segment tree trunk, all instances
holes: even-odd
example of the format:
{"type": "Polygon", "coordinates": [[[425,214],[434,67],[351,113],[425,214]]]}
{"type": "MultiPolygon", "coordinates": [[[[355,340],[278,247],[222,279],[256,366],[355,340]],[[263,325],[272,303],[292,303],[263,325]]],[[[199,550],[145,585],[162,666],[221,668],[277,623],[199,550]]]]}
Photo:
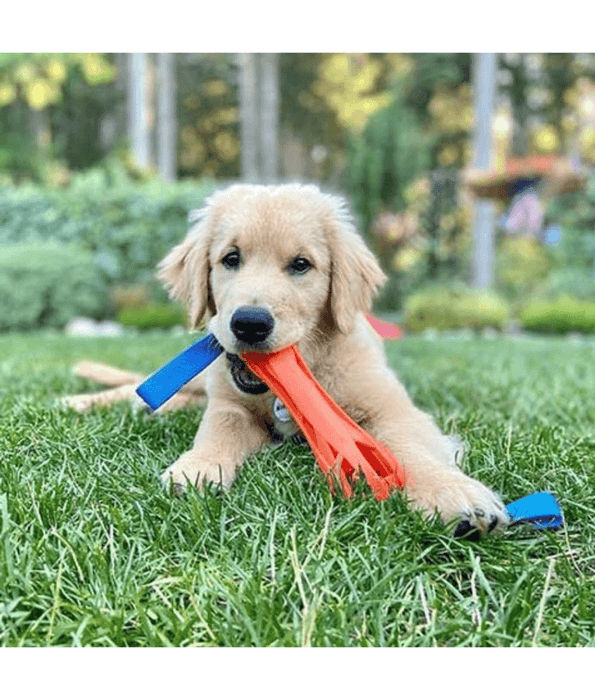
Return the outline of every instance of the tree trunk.
{"type": "Polygon", "coordinates": [[[175,54],[159,53],[157,59],[158,84],[157,89],[157,167],[162,177],[167,181],[175,181],[177,172],[177,125],[175,96],[176,92],[175,75],[175,54]]]}
{"type": "MultiPolygon", "coordinates": [[[[496,54],[492,53],[474,54],[473,63],[473,78],[475,125],[474,136],[474,169],[487,170],[492,162],[492,119],[494,108],[495,78],[496,70],[496,54]]],[[[477,200],[475,204],[473,232],[474,244],[473,260],[474,264],[473,275],[474,287],[483,288],[491,286],[493,278],[494,238],[494,204],[489,200],[477,200]]]]}
{"type": "Polygon", "coordinates": [[[241,131],[241,170],[243,180],[247,182],[255,182],[259,181],[260,171],[258,157],[259,138],[258,89],[257,63],[255,54],[243,53],[238,56],[240,71],[240,109],[241,131]]]}
{"type": "Polygon", "coordinates": [[[261,162],[261,178],[264,182],[273,183],[278,180],[278,136],[279,102],[278,54],[272,53],[260,54],[260,140],[261,162]]]}
{"type": "Polygon", "coordinates": [[[278,134],[279,106],[278,54],[244,54],[238,56],[240,71],[240,101],[242,178],[247,182],[276,182],[278,178],[279,162],[278,134]]]}
{"type": "Polygon", "coordinates": [[[129,134],[133,156],[138,167],[144,170],[149,168],[152,164],[150,122],[150,113],[148,75],[148,53],[130,53],[129,58],[129,99],[128,103],[129,109],[129,134]]]}

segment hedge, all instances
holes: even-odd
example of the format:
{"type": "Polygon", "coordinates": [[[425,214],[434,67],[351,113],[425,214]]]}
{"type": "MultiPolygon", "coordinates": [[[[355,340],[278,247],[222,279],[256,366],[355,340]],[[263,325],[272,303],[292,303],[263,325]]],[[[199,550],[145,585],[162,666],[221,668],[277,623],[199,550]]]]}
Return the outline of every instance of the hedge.
{"type": "Polygon", "coordinates": [[[72,243],[92,253],[95,266],[112,283],[144,282],[152,278],[156,264],[174,244],[180,241],[188,229],[188,212],[201,206],[214,187],[212,182],[199,183],[192,181],[171,183],[155,180],[145,183],[136,183],[116,173],[96,169],[74,178],[71,187],[61,190],[51,190],[32,185],[19,187],[11,186],[0,187],[0,245],[21,243],[40,244],[51,240],[66,244],[72,243]]]}
{"type": "Polygon", "coordinates": [[[510,317],[510,307],[504,299],[495,293],[460,286],[452,288],[434,287],[423,290],[411,296],[404,303],[404,322],[406,327],[413,332],[419,332],[427,329],[444,330],[469,328],[477,331],[486,328],[503,329],[510,317]]]}
{"type": "Polygon", "coordinates": [[[41,244],[0,245],[0,330],[25,330],[41,327],[62,327],[72,318],[79,315],[101,317],[108,304],[107,286],[95,267],[90,253],[52,241],[41,244]]]}
{"type": "Polygon", "coordinates": [[[595,333],[595,300],[584,300],[566,295],[553,300],[548,299],[534,300],[530,302],[525,306],[520,315],[521,327],[526,330],[535,332],[563,334],[573,332],[588,334],[595,333]]]}

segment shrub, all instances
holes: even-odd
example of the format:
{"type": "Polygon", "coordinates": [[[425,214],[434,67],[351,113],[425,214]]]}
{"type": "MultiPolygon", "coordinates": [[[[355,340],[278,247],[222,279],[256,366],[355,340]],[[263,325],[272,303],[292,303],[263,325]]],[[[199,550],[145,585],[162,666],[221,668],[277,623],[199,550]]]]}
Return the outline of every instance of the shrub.
{"type": "Polygon", "coordinates": [[[50,241],[42,245],[22,244],[0,246],[0,330],[29,329],[40,326],[61,327],[78,314],[99,318],[108,304],[107,288],[94,266],[90,253],[50,241]]]}
{"type": "Polygon", "coordinates": [[[407,328],[414,332],[419,332],[427,329],[444,330],[470,328],[477,331],[488,327],[502,329],[510,318],[510,309],[508,303],[496,293],[459,286],[461,287],[432,287],[419,292],[411,296],[406,300],[404,308],[404,322],[407,328]]]}
{"type": "Polygon", "coordinates": [[[502,241],[499,250],[497,260],[497,276],[499,289],[511,299],[516,299],[525,295],[535,288],[540,282],[544,280],[550,271],[553,263],[551,254],[542,244],[530,238],[507,238],[502,241]]]}
{"type": "Polygon", "coordinates": [[[551,204],[548,212],[551,219],[561,225],[563,234],[559,250],[566,263],[575,267],[583,267],[591,271],[595,270],[595,172],[592,172],[585,191],[576,192],[559,196],[551,204]]]}
{"type": "Polygon", "coordinates": [[[150,303],[152,298],[151,289],[149,285],[145,284],[131,284],[127,285],[116,285],[110,291],[110,297],[115,310],[118,311],[126,307],[139,307],[144,306],[150,303]]]}
{"type": "Polygon", "coordinates": [[[149,281],[157,263],[173,245],[181,240],[188,229],[188,212],[201,206],[214,187],[212,183],[197,183],[193,181],[171,183],[155,180],[145,183],[136,183],[128,179],[120,171],[97,168],[73,178],[71,186],[62,190],[51,190],[32,185],[19,187],[9,186],[0,188],[0,244],[27,243],[37,244],[53,240],[68,244],[75,243],[93,254],[96,267],[113,284],[149,281]]]}
{"type": "Polygon", "coordinates": [[[570,332],[595,333],[595,300],[582,300],[566,295],[553,300],[547,299],[530,301],[521,312],[520,319],[522,328],[536,332],[561,334],[570,332]]]}
{"type": "Polygon", "coordinates": [[[578,267],[568,267],[551,273],[549,277],[539,286],[536,295],[540,300],[547,299],[553,300],[563,296],[570,296],[578,299],[595,300],[595,275],[592,271],[578,267]]]}
{"type": "Polygon", "coordinates": [[[135,305],[123,307],[117,314],[117,319],[122,325],[133,326],[141,330],[148,330],[157,328],[164,329],[185,325],[186,321],[186,314],[181,306],[173,304],[156,304],[155,303],[142,306],[135,306],[135,305]]]}

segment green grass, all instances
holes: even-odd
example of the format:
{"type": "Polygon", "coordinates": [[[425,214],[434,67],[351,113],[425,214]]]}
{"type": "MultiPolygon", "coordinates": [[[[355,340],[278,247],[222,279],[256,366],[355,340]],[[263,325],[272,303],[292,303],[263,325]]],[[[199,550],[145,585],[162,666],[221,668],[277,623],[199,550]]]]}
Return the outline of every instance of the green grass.
{"type": "Polygon", "coordinates": [[[87,358],[149,372],[188,344],[188,337],[157,333],[109,339],[77,339],[48,334],[0,336],[0,644],[4,646],[80,645],[93,646],[394,646],[582,646],[594,644],[595,576],[595,344],[550,340],[407,339],[387,345],[392,364],[418,404],[433,413],[444,430],[460,432],[468,446],[466,470],[495,488],[508,501],[544,488],[553,491],[560,499],[568,525],[562,531],[538,533],[526,526],[476,543],[453,540],[438,523],[426,523],[409,511],[399,494],[379,504],[362,489],[351,501],[332,496],[307,449],[286,445],[248,461],[230,494],[190,492],[176,499],[162,488],[157,475],[191,444],[201,411],[189,410],[156,419],[122,405],[81,415],[52,407],[54,396],[96,388],[91,383],[69,374],[75,360],[87,358]]]}

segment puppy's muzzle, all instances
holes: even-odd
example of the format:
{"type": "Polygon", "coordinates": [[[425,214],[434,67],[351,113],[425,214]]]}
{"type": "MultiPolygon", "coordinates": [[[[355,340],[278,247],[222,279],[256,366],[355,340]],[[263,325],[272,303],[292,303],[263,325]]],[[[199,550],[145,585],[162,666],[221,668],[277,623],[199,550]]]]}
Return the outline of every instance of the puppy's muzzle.
{"type": "Polygon", "coordinates": [[[256,306],[241,306],[233,314],[230,321],[230,326],[231,330],[237,339],[247,345],[257,345],[264,342],[269,337],[273,330],[274,326],[274,320],[270,313],[262,307],[256,306]]]}

